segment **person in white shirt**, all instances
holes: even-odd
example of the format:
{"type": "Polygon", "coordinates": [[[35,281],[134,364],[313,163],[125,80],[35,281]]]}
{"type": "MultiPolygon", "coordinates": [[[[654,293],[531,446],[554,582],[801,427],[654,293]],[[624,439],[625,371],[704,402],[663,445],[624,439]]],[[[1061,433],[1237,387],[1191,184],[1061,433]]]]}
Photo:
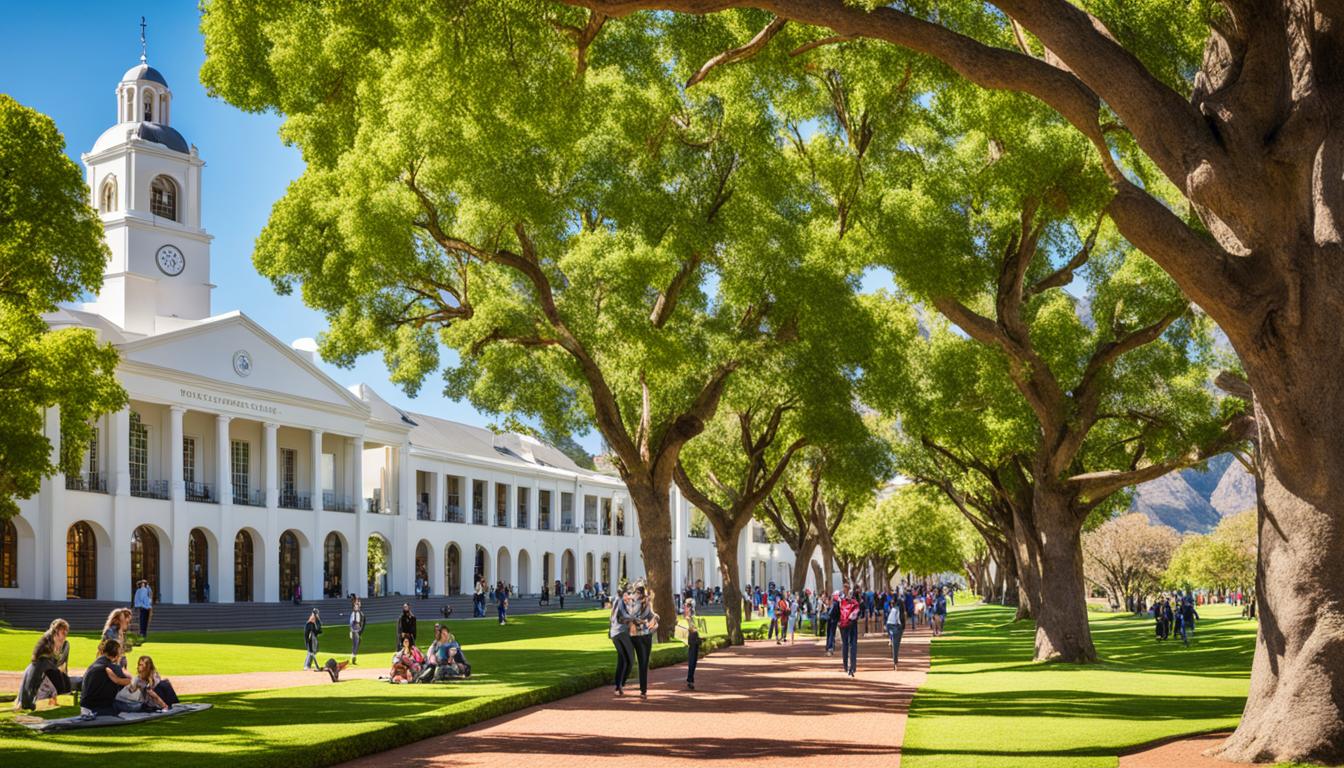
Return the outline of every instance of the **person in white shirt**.
{"type": "Polygon", "coordinates": [[[152,594],[147,581],[141,580],[134,594],[133,605],[138,610],[139,618],[139,630],[142,644],[146,640],[153,607],[152,602],[152,594]]]}

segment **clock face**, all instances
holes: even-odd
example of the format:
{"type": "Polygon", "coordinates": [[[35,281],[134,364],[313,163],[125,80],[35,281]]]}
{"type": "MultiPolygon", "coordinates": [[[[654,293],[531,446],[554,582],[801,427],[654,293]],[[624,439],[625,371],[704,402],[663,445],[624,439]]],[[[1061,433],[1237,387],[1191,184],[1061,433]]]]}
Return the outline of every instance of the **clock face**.
{"type": "Polygon", "coordinates": [[[182,273],[185,267],[185,256],[178,248],[169,244],[160,247],[156,254],[156,262],[159,269],[168,276],[176,276],[182,273]]]}

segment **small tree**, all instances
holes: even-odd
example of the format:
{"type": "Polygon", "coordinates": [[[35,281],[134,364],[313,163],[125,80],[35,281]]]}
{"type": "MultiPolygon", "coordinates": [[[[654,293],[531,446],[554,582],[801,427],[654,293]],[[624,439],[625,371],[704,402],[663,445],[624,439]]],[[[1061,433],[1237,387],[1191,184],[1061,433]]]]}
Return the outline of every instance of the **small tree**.
{"type": "Polygon", "coordinates": [[[1156,588],[1181,542],[1179,534],[1168,526],[1152,524],[1143,513],[1131,513],[1107,521],[1094,530],[1083,534],[1084,570],[1087,579],[1107,591],[1113,603],[1131,608],[1138,598],[1156,588]]]}
{"type": "Polygon", "coordinates": [[[114,376],[118,355],[110,344],[99,344],[93,331],[84,329],[49,331],[42,314],[56,310],[58,302],[68,302],[99,289],[108,256],[98,215],[89,205],[90,193],[79,168],[64,154],[64,140],[50,119],[0,93],[0,393],[0,495],[0,523],[18,513],[17,500],[38,494],[42,478],[60,471],[76,474],[93,433],[92,418],[124,406],[128,397],[114,376]],[[53,457],[49,436],[44,433],[44,410],[60,408],[60,456],[53,457]]]}

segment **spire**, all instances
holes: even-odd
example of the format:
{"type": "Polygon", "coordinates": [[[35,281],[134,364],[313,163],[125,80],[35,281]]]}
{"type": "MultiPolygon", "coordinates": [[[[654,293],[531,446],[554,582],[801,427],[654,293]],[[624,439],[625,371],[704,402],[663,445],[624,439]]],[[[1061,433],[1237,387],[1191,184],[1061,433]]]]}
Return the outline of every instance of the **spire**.
{"type": "Polygon", "coordinates": [[[142,64],[147,63],[147,59],[146,36],[145,32],[146,26],[146,21],[144,16],[142,15],[140,25],[140,40],[142,48],[142,52],[140,58],[142,64]]]}

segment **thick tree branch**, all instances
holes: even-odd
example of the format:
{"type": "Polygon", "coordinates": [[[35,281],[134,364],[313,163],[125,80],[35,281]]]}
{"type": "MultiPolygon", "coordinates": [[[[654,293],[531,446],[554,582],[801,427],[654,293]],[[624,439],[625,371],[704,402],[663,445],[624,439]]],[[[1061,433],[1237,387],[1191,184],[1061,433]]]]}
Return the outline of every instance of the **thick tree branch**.
{"type": "Polygon", "coordinates": [[[685,86],[688,89],[702,81],[710,72],[714,68],[721,65],[728,64],[748,58],[763,48],[785,25],[788,20],[781,18],[775,18],[759,32],[747,43],[737,48],[728,50],[713,57],[704,64],[687,82],[685,86]]]}
{"type": "Polygon", "coordinates": [[[682,292],[689,281],[703,261],[703,255],[696,251],[685,261],[681,265],[666,289],[659,293],[649,318],[652,325],[656,328],[662,329],[674,312],[682,292]]]}

